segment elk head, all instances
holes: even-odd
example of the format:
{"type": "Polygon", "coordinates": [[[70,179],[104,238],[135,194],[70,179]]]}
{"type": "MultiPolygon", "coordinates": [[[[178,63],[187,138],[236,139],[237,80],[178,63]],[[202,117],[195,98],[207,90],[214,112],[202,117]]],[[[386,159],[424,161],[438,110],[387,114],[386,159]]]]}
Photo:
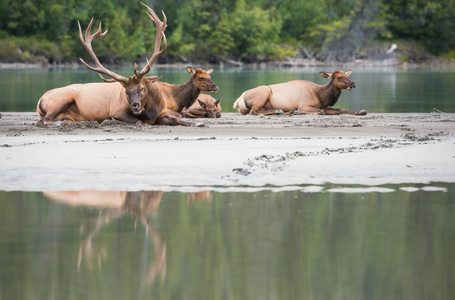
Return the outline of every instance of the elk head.
{"type": "Polygon", "coordinates": [[[210,74],[213,72],[213,68],[206,71],[199,68],[196,69],[196,70],[190,67],[187,67],[187,71],[192,77],[193,81],[193,85],[199,89],[199,90],[209,92],[217,92],[219,88],[218,87],[211,79],[211,78],[210,74]]]}
{"type": "Polygon", "coordinates": [[[202,108],[205,110],[205,116],[208,118],[220,118],[221,116],[217,109],[221,99],[221,96],[218,100],[214,101],[215,99],[212,98],[206,103],[197,98],[197,100],[202,108]]]}
{"type": "Polygon", "coordinates": [[[320,72],[321,75],[325,78],[332,78],[333,85],[339,89],[345,89],[350,90],[355,89],[356,85],[350,78],[352,71],[345,71],[347,72],[341,71],[336,71],[332,73],[324,72],[320,72]]]}
{"type": "Polygon", "coordinates": [[[141,114],[144,110],[144,102],[150,92],[147,87],[147,84],[158,81],[162,76],[143,77],[150,71],[150,68],[165,51],[167,47],[166,37],[164,34],[167,24],[167,19],[163,11],[163,21],[161,21],[153,10],[149,7],[142,3],[148,10],[147,14],[154,23],[156,27],[155,46],[153,54],[141,71],[137,71],[137,64],[135,64],[134,71],[135,75],[128,77],[124,77],[109,70],[101,64],[93,50],[91,44],[93,39],[101,37],[107,34],[107,30],[102,33],[101,30],[101,23],[99,24],[99,28],[94,34],[90,34],[93,22],[93,17],[86,30],[84,39],[79,21],[78,22],[80,39],[83,45],[90,55],[97,67],[92,67],[80,58],[81,62],[89,69],[98,73],[103,80],[107,82],[118,82],[125,88],[125,92],[130,105],[131,112],[135,115],[141,114]],[[103,74],[110,77],[110,80],[105,78],[100,74],[103,74]],[[162,39],[164,42],[163,48],[160,51],[162,39]]]}

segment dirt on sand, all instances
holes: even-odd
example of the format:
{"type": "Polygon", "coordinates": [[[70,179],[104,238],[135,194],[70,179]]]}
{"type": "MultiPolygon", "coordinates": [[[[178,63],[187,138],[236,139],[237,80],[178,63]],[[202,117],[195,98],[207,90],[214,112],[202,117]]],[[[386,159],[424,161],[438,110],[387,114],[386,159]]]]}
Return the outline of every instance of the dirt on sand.
{"type": "Polygon", "coordinates": [[[279,186],[321,184],[326,182],[351,184],[424,183],[432,181],[455,182],[455,114],[369,114],[365,116],[322,116],[318,115],[270,116],[263,117],[226,113],[219,119],[200,119],[191,121],[202,123],[202,127],[136,126],[121,125],[113,121],[97,122],[58,123],[53,126],[39,127],[35,125],[38,120],[37,113],[2,113],[0,124],[0,190],[83,190],[87,189],[108,190],[180,190],[218,186],[279,186]]]}

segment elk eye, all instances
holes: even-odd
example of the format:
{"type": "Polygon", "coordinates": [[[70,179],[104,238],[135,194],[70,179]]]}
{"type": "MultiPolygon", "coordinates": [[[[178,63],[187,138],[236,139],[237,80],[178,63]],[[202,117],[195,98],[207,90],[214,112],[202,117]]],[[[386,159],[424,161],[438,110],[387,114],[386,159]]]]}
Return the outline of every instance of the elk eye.
{"type": "Polygon", "coordinates": [[[199,78],[200,81],[203,81],[205,79],[203,78],[199,78]]]}

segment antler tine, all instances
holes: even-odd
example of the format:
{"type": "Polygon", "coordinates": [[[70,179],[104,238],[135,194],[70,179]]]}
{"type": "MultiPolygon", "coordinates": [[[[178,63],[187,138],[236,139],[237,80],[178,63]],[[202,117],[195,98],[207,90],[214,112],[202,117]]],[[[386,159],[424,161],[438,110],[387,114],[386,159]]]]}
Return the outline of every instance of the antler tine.
{"type": "MultiPolygon", "coordinates": [[[[101,22],[97,31],[92,35],[91,30],[93,22],[93,17],[89,24],[85,33],[85,40],[83,36],[80,23],[78,20],[79,34],[81,42],[95,63],[96,67],[89,66],[81,57],[80,60],[87,68],[91,70],[108,76],[117,81],[127,83],[128,79],[122,76],[110,71],[101,64],[98,59],[92,48],[91,42],[95,38],[102,37],[107,34],[107,30],[101,34],[101,22]]],[[[106,79],[102,77],[104,81],[106,79]]]]}
{"type": "Polygon", "coordinates": [[[152,18],[152,20],[156,20],[155,19],[159,20],[158,16],[156,14],[150,7],[142,2],[140,3],[147,8],[149,16],[151,17],[149,18],[152,18]],[[149,15],[153,15],[151,16],[149,15]]]}
{"type": "Polygon", "coordinates": [[[161,11],[163,15],[163,22],[167,27],[167,18],[163,10],[161,11]]]}
{"type": "Polygon", "coordinates": [[[134,72],[136,76],[137,77],[141,77],[141,76],[137,69],[137,63],[135,63],[134,72]]]}
{"type": "Polygon", "coordinates": [[[154,23],[156,27],[155,46],[154,51],[150,59],[144,67],[139,74],[142,76],[149,72],[151,67],[157,60],[167,49],[167,41],[164,32],[167,26],[167,18],[163,11],[163,21],[161,21],[154,11],[150,7],[143,3],[141,4],[146,7],[148,11],[147,14],[154,23]],[[163,39],[163,47],[160,51],[161,46],[161,42],[163,39]]]}
{"type": "Polygon", "coordinates": [[[159,40],[156,40],[155,49],[155,50],[150,59],[149,61],[147,58],[147,63],[141,71],[140,74],[144,75],[148,73],[149,72],[151,67],[166,50],[167,48],[167,40],[165,34],[161,31],[162,38],[159,40]],[[161,39],[163,40],[163,47],[160,51],[156,51],[159,50],[161,45],[161,39]]]}
{"type": "Polygon", "coordinates": [[[160,20],[159,19],[155,14],[155,16],[147,12],[146,12],[150,19],[156,23],[160,20]]]}
{"type": "Polygon", "coordinates": [[[152,9],[145,5],[148,10],[148,12],[146,12],[153,21],[158,20],[159,20],[159,18],[153,10],[150,10],[152,9]]]}
{"type": "Polygon", "coordinates": [[[116,82],[116,81],[115,79],[109,78],[110,79],[103,77],[99,72],[98,74],[104,82],[113,83],[111,82],[116,82]]]}

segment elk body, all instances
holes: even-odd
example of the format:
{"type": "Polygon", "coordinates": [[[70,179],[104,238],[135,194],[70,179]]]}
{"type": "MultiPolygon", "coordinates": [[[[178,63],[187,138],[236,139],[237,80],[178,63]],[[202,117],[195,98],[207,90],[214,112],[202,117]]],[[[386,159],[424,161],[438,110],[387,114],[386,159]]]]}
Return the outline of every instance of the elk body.
{"type": "Polygon", "coordinates": [[[210,75],[213,71],[213,68],[206,71],[199,68],[195,69],[187,66],[187,72],[192,76],[186,83],[179,85],[170,84],[165,82],[157,82],[157,83],[167,103],[168,110],[175,116],[179,116],[183,109],[187,109],[194,104],[196,100],[202,91],[209,92],[216,92],[219,88],[211,79],[210,75]]]}
{"type": "Polygon", "coordinates": [[[38,125],[52,124],[58,121],[72,122],[77,121],[94,121],[101,122],[107,119],[113,119],[130,124],[139,124],[143,122],[148,124],[171,125],[192,125],[192,124],[168,115],[165,101],[162,96],[160,89],[155,83],[162,77],[145,77],[151,67],[167,48],[166,38],[164,34],[167,20],[163,12],[164,20],[162,22],[151,8],[143,4],[148,10],[149,17],[156,25],[155,49],[151,57],[141,71],[137,71],[137,64],[134,69],[135,75],[127,78],[106,69],[99,61],[91,46],[92,40],[104,36],[107,32],[101,33],[101,23],[96,34],[90,34],[93,18],[87,28],[84,39],[79,22],[79,33],[81,41],[95,63],[96,67],[90,66],[81,59],[82,63],[91,70],[110,77],[109,83],[98,83],[76,84],[51,90],[45,93],[38,102],[37,108],[40,118],[38,125]],[[162,39],[164,42],[163,47],[160,51],[162,39]]]}
{"type": "Polygon", "coordinates": [[[324,72],[319,72],[323,77],[332,79],[327,85],[320,85],[304,80],[296,80],[283,83],[257,87],[246,91],[235,101],[234,106],[241,114],[268,115],[275,114],[287,113],[295,111],[302,113],[314,113],[332,115],[344,114],[361,115],[366,115],[366,111],[362,110],[358,111],[351,111],[340,109],[332,108],[337,102],[343,89],[350,90],[354,89],[356,85],[349,77],[352,71],[336,71],[332,73],[324,72]]]}
{"type": "Polygon", "coordinates": [[[221,110],[222,110],[220,105],[221,97],[217,100],[211,96],[207,94],[200,94],[198,98],[191,107],[181,113],[183,116],[193,118],[221,118],[221,110]]]}

